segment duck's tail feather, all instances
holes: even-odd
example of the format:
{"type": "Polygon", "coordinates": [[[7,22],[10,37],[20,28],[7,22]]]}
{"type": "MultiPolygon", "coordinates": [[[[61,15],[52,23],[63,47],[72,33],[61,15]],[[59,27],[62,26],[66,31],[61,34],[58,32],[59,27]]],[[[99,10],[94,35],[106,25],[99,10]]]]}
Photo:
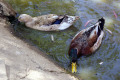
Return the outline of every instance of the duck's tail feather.
{"type": "Polygon", "coordinates": [[[98,20],[100,29],[103,30],[105,22],[105,20],[102,16],[102,18],[98,20]]]}
{"type": "Polygon", "coordinates": [[[100,35],[102,30],[103,30],[105,22],[105,19],[103,17],[97,21],[99,22],[98,27],[97,35],[99,36],[100,35]]]}

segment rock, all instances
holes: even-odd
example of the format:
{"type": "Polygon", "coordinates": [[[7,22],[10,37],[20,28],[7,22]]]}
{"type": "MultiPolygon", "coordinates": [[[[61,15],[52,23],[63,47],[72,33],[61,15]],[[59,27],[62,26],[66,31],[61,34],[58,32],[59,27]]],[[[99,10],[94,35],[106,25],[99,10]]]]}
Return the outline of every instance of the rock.
{"type": "Polygon", "coordinates": [[[10,16],[15,16],[16,14],[15,10],[13,10],[13,9],[8,3],[3,0],[0,0],[0,16],[5,16],[9,17],[10,16]]]}

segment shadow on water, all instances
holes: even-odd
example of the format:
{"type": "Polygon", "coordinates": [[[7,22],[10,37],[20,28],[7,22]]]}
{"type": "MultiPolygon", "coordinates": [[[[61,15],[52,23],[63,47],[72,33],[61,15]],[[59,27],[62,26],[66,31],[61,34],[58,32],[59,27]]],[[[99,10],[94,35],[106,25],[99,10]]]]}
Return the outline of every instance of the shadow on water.
{"type": "Polygon", "coordinates": [[[66,14],[73,15],[77,15],[81,17],[82,18],[75,23],[75,24],[68,29],[63,31],[55,32],[47,32],[35,30],[25,27],[24,24],[19,24],[14,26],[15,32],[24,38],[30,41],[40,48],[40,49],[48,55],[52,56],[53,60],[57,61],[59,64],[63,66],[66,70],[70,72],[69,61],[69,59],[68,54],[67,54],[70,42],[74,35],[79,31],[85,28],[84,25],[87,21],[91,19],[95,19],[96,21],[95,21],[91,23],[95,23],[97,20],[97,19],[101,17],[105,17],[106,20],[105,27],[112,31],[112,34],[111,34],[106,30],[104,30],[105,34],[101,47],[92,55],[88,57],[81,57],[78,61],[79,66],[78,67],[78,71],[75,75],[85,80],[120,80],[120,44],[120,22],[119,24],[120,18],[120,10],[119,12],[120,6],[115,6],[118,5],[119,5],[120,1],[116,0],[70,0],[43,0],[7,0],[13,7],[17,12],[21,14],[24,13],[28,14],[32,16],[37,16],[45,14],[53,13],[61,15],[66,14]],[[116,12],[118,16],[117,19],[114,17],[113,12],[114,11],[116,12]],[[56,41],[52,42],[51,37],[51,35],[53,35],[55,40],[56,41]]]}

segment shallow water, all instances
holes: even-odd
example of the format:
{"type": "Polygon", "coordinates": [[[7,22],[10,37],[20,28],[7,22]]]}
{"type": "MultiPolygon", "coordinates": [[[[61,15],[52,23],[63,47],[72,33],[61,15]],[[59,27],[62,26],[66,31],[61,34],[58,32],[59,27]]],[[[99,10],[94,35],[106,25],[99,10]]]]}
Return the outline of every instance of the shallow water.
{"type": "Polygon", "coordinates": [[[88,57],[81,57],[78,61],[79,66],[78,67],[78,71],[75,75],[85,80],[120,80],[120,34],[120,7],[120,1],[118,0],[7,0],[13,7],[17,12],[21,14],[24,13],[28,14],[32,16],[37,16],[45,14],[53,13],[61,15],[65,14],[72,15],[76,15],[81,17],[80,20],[76,21],[76,23],[68,29],[64,30],[65,31],[53,32],[46,32],[34,30],[26,27],[22,24],[17,24],[14,28],[17,34],[30,41],[40,48],[40,49],[48,55],[52,56],[52,58],[65,68],[70,73],[69,60],[68,54],[67,54],[70,42],[74,35],[79,31],[85,28],[84,26],[87,21],[93,19],[94,19],[92,23],[89,23],[87,27],[92,24],[96,22],[99,18],[104,17],[105,17],[106,20],[105,27],[106,28],[112,31],[112,34],[110,33],[106,30],[104,30],[105,34],[101,47],[92,55],[88,57]],[[113,13],[114,10],[118,16],[117,19],[115,17],[113,13]],[[51,35],[53,35],[55,40],[56,41],[52,42],[51,37],[51,35]]]}

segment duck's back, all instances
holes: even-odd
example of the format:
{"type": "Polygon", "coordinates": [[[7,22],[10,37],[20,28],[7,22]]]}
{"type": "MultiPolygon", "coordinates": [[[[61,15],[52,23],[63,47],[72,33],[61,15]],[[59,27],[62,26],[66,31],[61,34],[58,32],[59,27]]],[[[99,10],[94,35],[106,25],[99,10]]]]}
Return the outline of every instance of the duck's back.
{"type": "Polygon", "coordinates": [[[57,19],[57,15],[53,14],[50,14],[46,15],[41,15],[43,16],[34,17],[34,21],[36,25],[38,24],[40,26],[44,25],[48,25],[55,21],[57,19]],[[55,17],[54,18],[54,16],[55,16],[55,17]]]}
{"type": "Polygon", "coordinates": [[[98,37],[99,36],[95,35],[90,38],[90,34],[89,36],[87,32],[86,31],[85,33],[83,29],[78,35],[77,33],[77,35],[72,41],[70,47],[71,49],[74,48],[78,50],[78,54],[81,56],[82,55],[88,55],[92,53],[91,49],[92,45],[93,47],[96,42],[98,37]],[[82,33],[83,31],[84,33],[82,33]]]}

